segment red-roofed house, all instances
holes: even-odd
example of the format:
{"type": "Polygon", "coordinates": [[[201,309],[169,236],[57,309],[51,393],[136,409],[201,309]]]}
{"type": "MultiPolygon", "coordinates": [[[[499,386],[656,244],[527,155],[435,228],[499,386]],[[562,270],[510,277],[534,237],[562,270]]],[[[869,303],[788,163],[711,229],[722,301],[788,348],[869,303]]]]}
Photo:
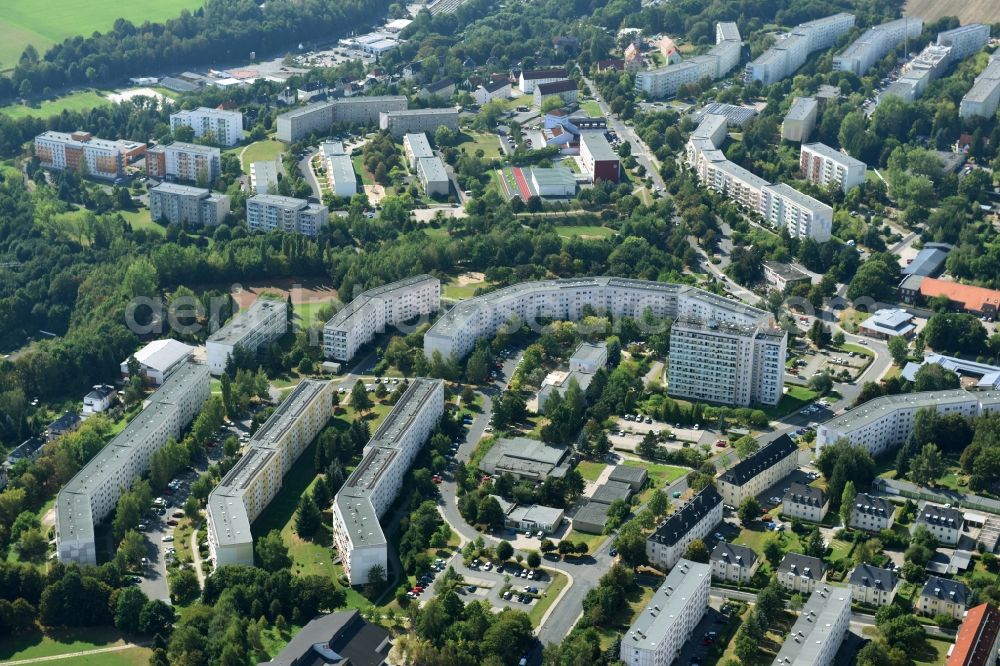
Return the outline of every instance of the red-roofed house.
{"type": "Polygon", "coordinates": [[[1000,291],[948,281],[926,277],[920,282],[920,295],[925,300],[942,296],[947,297],[953,307],[981,316],[985,316],[991,319],[995,318],[1000,307],[1000,291]]]}
{"type": "Polygon", "coordinates": [[[1000,642],[1000,611],[985,603],[969,609],[957,633],[955,644],[945,666],[991,666],[996,663],[1000,642]]]}

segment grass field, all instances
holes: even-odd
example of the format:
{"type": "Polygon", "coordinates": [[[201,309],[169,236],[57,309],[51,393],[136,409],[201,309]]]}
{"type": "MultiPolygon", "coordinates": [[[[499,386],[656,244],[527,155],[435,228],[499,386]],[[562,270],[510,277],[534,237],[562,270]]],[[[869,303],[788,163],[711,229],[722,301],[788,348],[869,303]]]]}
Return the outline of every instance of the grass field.
{"type": "Polygon", "coordinates": [[[258,161],[272,161],[278,159],[284,151],[286,145],[273,139],[267,139],[250,144],[244,149],[239,149],[242,153],[242,158],[241,162],[244,173],[249,174],[250,170],[250,163],[258,161]]]}
{"type": "Polygon", "coordinates": [[[148,208],[142,208],[135,211],[121,211],[121,215],[132,225],[133,230],[144,229],[163,235],[166,232],[164,227],[152,221],[150,212],[148,208]]]}
{"type": "Polygon", "coordinates": [[[612,237],[615,233],[614,230],[606,227],[594,225],[572,225],[570,226],[562,226],[556,227],[556,231],[559,236],[566,238],[571,238],[578,237],[586,239],[596,239],[612,237]]]}
{"type": "Polygon", "coordinates": [[[460,284],[456,278],[452,278],[442,287],[442,297],[454,299],[467,299],[474,296],[476,289],[483,287],[488,286],[488,283],[484,281],[477,281],[467,282],[460,284]]]}
{"type": "MultiPolygon", "coordinates": [[[[55,656],[125,644],[121,632],[109,627],[86,627],[71,629],[53,630],[45,633],[34,631],[13,637],[7,636],[0,644],[0,661],[31,659],[55,656]]],[[[89,663],[109,663],[93,661],[89,663]]],[[[148,664],[148,652],[146,659],[148,664]]]]}
{"type": "Polygon", "coordinates": [[[53,662],[59,666],[146,666],[152,654],[152,649],[141,647],[135,647],[118,651],[99,653],[91,655],[84,655],[60,659],[53,662]]]}
{"type": "Polygon", "coordinates": [[[582,461],[577,465],[577,469],[585,481],[596,481],[601,473],[607,465],[603,463],[590,461],[582,461]]]}
{"type": "Polygon", "coordinates": [[[110,2],[106,0],[49,0],[42,4],[37,0],[4,0],[0,5],[0,69],[12,68],[27,45],[32,43],[41,56],[49,46],[66,38],[78,35],[88,36],[94,31],[105,31],[111,28],[116,18],[125,18],[138,25],[145,21],[155,22],[179,16],[182,9],[195,9],[203,4],[203,0],[136,0],[126,3],[110,2]]]}
{"type": "Polygon", "coordinates": [[[589,116],[592,117],[601,117],[603,116],[598,103],[594,100],[586,100],[580,104],[581,110],[589,116]]]}
{"type": "MultiPolygon", "coordinates": [[[[71,111],[85,111],[97,107],[110,105],[110,101],[103,97],[99,92],[92,90],[87,90],[74,93],[52,100],[42,102],[36,107],[20,105],[11,105],[0,107],[0,112],[13,119],[18,119],[26,117],[34,117],[45,118],[61,114],[64,110],[71,111]]],[[[0,45],[3,41],[4,29],[2,19],[0,19],[0,45]]],[[[0,8],[0,15],[4,10],[0,8]]]]}
{"type": "Polygon", "coordinates": [[[924,19],[925,23],[933,22],[944,16],[957,16],[962,24],[975,22],[992,23],[1000,21],[1000,4],[993,0],[965,0],[957,3],[946,0],[907,0],[902,13],[907,16],[918,16],[924,19]]]}
{"type": "Polygon", "coordinates": [[[545,613],[559,595],[568,582],[567,577],[560,573],[547,570],[546,573],[552,578],[551,582],[540,599],[533,606],[528,613],[532,625],[537,627],[541,619],[545,613]]]}
{"type": "Polygon", "coordinates": [[[788,385],[788,391],[782,397],[778,405],[769,407],[763,408],[769,419],[774,420],[798,410],[806,404],[811,402],[818,397],[817,393],[808,388],[796,385],[788,385]]]}
{"type": "Polygon", "coordinates": [[[496,134],[481,132],[468,131],[462,132],[462,143],[459,144],[459,148],[467,151],[469,153],[474,155],[478,148],[483,150],[485,159],[499,158],[501,155],[499,142],[499,138],[496,134]]]}

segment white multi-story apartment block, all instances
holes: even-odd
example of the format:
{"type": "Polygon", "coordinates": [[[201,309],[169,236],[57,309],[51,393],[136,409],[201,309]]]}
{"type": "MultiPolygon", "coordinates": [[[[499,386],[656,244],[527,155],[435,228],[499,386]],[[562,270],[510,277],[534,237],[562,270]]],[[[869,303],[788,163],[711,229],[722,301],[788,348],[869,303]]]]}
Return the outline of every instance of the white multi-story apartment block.
{"type": "Polygon", "coordinates": [[[787,434],[783,434],[724,472],[717,478],[717,487],[725,503],[737,509],[747,497],[755,497],[793,472],[798,466],[798,446],[787,434]]]}
{"type": "Polygon", "coordinates": [[[984,413],[1000,410],[1000,391],[969,392],[959,389],[952,390],[894,395],[876,398],[818,426],[816,441],[816,454],[818,458],[823,447],[831,445],[841,439],[846,439],[853,445],[864,446],[874,457],[902,445],[913,430],[916,414],[922,408],[932,409],[943,415],[958,414],[967,417],[979,416],[984,413]]]}
{"type": "Polygon", "coordinates": [[[965,521],[962,511],[949,507],[926,503],[919,511],[913,526],[913,531],[920,527],[927,529],[942,546],[957,546],[962,536],[965,521]]]}
{"type": "Polygon", "coordinates": [[[849,522],[851,527],[871,532],[879,532],[884,529],[890,529],[894,521],[895,506],[886,499],[864,493],[857,493],[849,522]]]}
{"type": "Polygon", "coordinates": [[[251,524],[269,504],[281,487],[283,477],[331,418],[334,389],[332,382],[307,379],[299,383],[258,430],[252,435],[242,456],[210,494],[207,503],[209,552],[215,567],[236,564],[252,566],[254,562],[251,524]]]}
{"type": "Polygon", "coordinates": [[[206,366],[186,361],[174,369],[165,379],[161,387],[147,399],[144,409],[59,491],[55,507],[55,530],[59,562],[96,565],[95,525],[109,516],[115,509],[122,492],[149,470],[153,455],[170,439],[179,439],[182,429],[190,423],[210,394],[210,376],[206,366]]]}
{"type": "Polygon", "coordinates": [[[428,157],[420,158],[417,163],[417,174],[425,193],[429,196],[447,196],[450,191],[450,186],[451,182],[449,178],[443,162],[439,156],[428,157]]]}
{"type": "Polygon", "coordinates": [[[941,614],[957,619],[962,619],[965,613],[970,595],[969,590],[963,583],[949,579],[934,576],[930,576],[926,582],[921,592],[917,607],[922,614],[932,617],[941,614]]]}
{"type": "Polygon", "coordinates": [[[851,189],[864,184],[867,167],[865,163],[846,154],[821,143],[806,143],[801,146],[800,155],[800,168],[804,177],[811,182],[823,187],[834,185],[846,193],[851,189]]]}
{"type": "Polygon", "coordinates": [[[354,96],[310,104],[287,112],[278,116],[276,120],[276,139],[286,143],[294,143],[315,132],[328,133],[334,123],[371,124],[378,122],[380,113],[387,111],[398,111],[407,109],[408,102],[406,96],[354,96]]]}
{"type": "Polygon", "coordinates": [[[349,198],[357,194],[357,178],[351,158],[344,149],[342,143],[338,141],[328,141],[322,143],[320,147],[321,158],[324,163],[327,182],[333,195],[342,198],[349,198]]]}
{"type": "Polygon", "coordinates": [[[378,566],[387,572],[387,541],[379,521],[394,501],[403,483],[404,478],[420,448],[432,432],[443,413],[444,405],[443,381],[418,378],[413,381],[365,447],[362,460],[335,497],[333,508],[333,536],[345,573],[351,585],[366,584],[373,567],[378,566]]]}
{"type": "Polygon", "coordinates": [[[375,335],[385,332],[386,326],[396,326],[411,319],[428,315],[440,309],[440,281],[433,276],[422,274],[362,292],[324,325],[324,354],[328,358],[344,362],[350,361],[361,346],[371,341],[375,335]]]}
{"type": "Polygon", "coordinates": [[[671,664],[676,658],[707,610],[712,571],[708,565],[682,559],[668,575],[621,640],[619,658],[628,666],[662,666],[671,664]]]}
{"type": "Polygon", "coordinates": [[[723,519],[723,499],[712,485],[708,485],[685,504],[664,520],[646,540],[646,554],[651,565],[663,571],[673,568],[683,556],[691,542],[697,539],[703,539],[713,531],[723,519]]]}
{"type": "MultiPolygon", "coordinates": [[[[673,395],[694,395],[698,390],[699,372],[714,372],[703,360],[716,355],[745,354],[738,379],[746,384],[720,391],[719,397],[741,404],[756,402],[775,405],[780,398],[787,336],[773,329],[773,318],[766,312],[709,294],[700,289],[678,285],[605,277],[590,277],[521,283],[461,302],[444,315],[424,334],[424,353],[430,360],[436,351],[444,357],[465,357],[480,337],[493,337],[502,327],[514,322],[537,324],[539,318],[575,321],[582,317],[587,306],[617,317],[640,318],[647,309],[658,318],[715,321],[722,327],[737,326],[752,328],[752,332],[737,335],[738,344],[730,342],[730,337],[706,336],[686,336],[684,353],[701,355],[703,367],[672,377],[668,390],[673,395]]],[[[684,328],[675,323],[671,333],[672,340],[679,338],[684,328]]]]}
{"type": "Polygon", "coordinates": [[[779,565],[776,573],[778,582],[787,589],[804,594],[813,592],[817,587],[822,585],[822,581],[825,575],[826,564],[819,558],[803,555],[799,553],[789,552],[784,557],[779,565]]]}
{"type": "Polygon", "coordinates": [[[906,102],[913,102],[924,92],[931,82],[944,75],[956,60],[952,47],[931,44],[904,66],[900,77],[886,88],[878,97],[879,101],[888,96],[898,96],[906,102]]]}
{"type": "Polygon", "coordinates": [[[220,148],[180,142],[174,142],[166,145],[158,145],[147,150],[145,160],[147,175],[151,178],[161,180],[173,180],[202,183],[207,185],[215,181],[221,173],[221,153],[220,148]]]}
{"type": "Polygon", "coordinates": [[[783,120],[781,128],[781,135],[783,140],[801,143],[808,140],[814,130],[818,111],[818,101],[812,97],[795,97],[793,102],[783,120]]]}
{"type": "Polygon", "coordinates": [[[550,68],[552,69],[530,70],[523,70],[519,76],[519,84],[522,94],[533,94],[536,86],[542,83],[547,83],[567,78],[567,71],[563,68],[550,68]]]}
{"type": "Polygon", "coordinates": [[[404,152],[411,170],[415,172],[420,159],[433,157],[434,154],[427,137],[426,133],[421,132],[419,133],[408,133],[404,135],[403,142],[404,152]]]}
{"type": "Polygon", "coordinates": [[[728,22],[716,24],[716,45],[705,54],[691,57],[680,63],[653,70],[641,71],[637,73],[635,83],[636,90],[652,98],[660,98],[674,95],[682,85],[698,82],[705,78],[714,80],[724,77],[739,64],[741,53],[741,36],[735,23],[728,22]]]}
{"type": "Polygon", "coordinates": [[[850,72],[858,76],[865,74],[872,66],[905,40],[919,37],[923,28],[923,20],[919,17],[906,17],[869,28],[866,32],[833,59],[833,70],[850,72]]]}
{"type": "Polygon", "coordinates": [[[897,590],[898,580],[892,571],[863,563],[856,566],[849,576],[849,583],[853,600],[858,603],[876,607],[885,606],[892,602],[897,590]]]}
{"type": "Polygon", "coordinates": [[[851,30],[855,21],[854,15],[842,13],[800,24],[789,33],[779,38],[776,44],[746,66],[746,78],[750,81],[756,80],[768,85],[789,77],[802,66],[811,53],[833,46],[840,36],[851,30]]]}
{"type": "Polygon", "coordinates": [[[782,514],[789,518],[794,518],[817,523],[822,521],[829,509],[829,499],[822,489],[794,482],[784,494],[782,498],[782,514]]]}
{"type": "Polygon", "coordinates": [[[255,354],[262,348],[281,337],[287,331],[287,305],[284,301],[259,298],[247,310],[237,313],[227,324],[210,335],[206,342],[207,364],[212,374],[220,375],[224,372],[229,358],[237,346],[255,354]]]}
{"type": "Polygon", "coordinates": [[[787,333],[774,329],[764,329],[756,325],[751,326],[721,323],[713,320],[679,318],[672,324],[668,388],[671,395],[717,403],[744,406],[756,403],[777,404],[782,394],[787,333]]]}
{"type": "Polygon", "coordinates": [[[247,225],[250,230],[268,232],[278,230],[310,236],[317,236],[320,230],[329,223],[329,209],[324,205],[290,197],[268,194],[258,194],[246,200],[247,225]]]}
{"type": "Polygon", "coordinates": [[[759,567],[760,561],[756,553],[750,548],[721,541],[715,547],[710,556],[713,578],[742,585],[749,583],[759,567]]]}
{"type": "Polygon", "coordinates": [[[837,653],[849,629],[852,597],[850,588],[831,587],[824,585],[811,594],[783,643],[774,662],[774,666],[829,666],[833,664],[837,653]]]}
{"type": "Polygon", "coordinates": [[[149,207],[152,221],[164,220],[171,224],[188,224],[208,226],[217,226],[230,212],[230,196],[214,193],[206,189],[170,183],[163,183],[149,190],[149,207]]]}
{"type": "Polygon", "coordinates": [[[379,114],[379,129],[388,131],[395,139],[401,139],[406,133],[434,132],[442,125],[454,131],[458,130],[459,112],[457,108],[447,107],[445,108],[432,108],[391,111],[384,111],[379,114]]]}
{"type": "Polygon", "coordinates": [[[936,41],[936,45],[952,47],[952,57],[956,62],[964,59],[982,50],[988,44],[990,37],[990,26],[979,23],[974,23],[939,33],[936,41]]]}
{"type": "Polygon", "coordinates": [[[176,131],[179,127],[188,126],[194,130],[194,136],[198,138],[209,136],[222,146],[233,146],[239,144],[243,139],[243,119],[242,112],[200,107],[193,110],[183,110],[170,115],[171,130],[176,131]]]}
{"type": "Polygon", "coordinates": [[[58,170],[70,169],[84,175],[111,180],[123,177],[125,164],[129,159],[145,152],[145,145],[124,141],[112,141],[93,137],[90,133],[82,131],[69,133],[50,131],[45,131],[34,139],[34,151],[43,168],[58,170]]]}
{"type": "Polygon", "coordinates": [[[996,51],[991,56],[986,67],[976,78],[973,86],[967,94],[962,98],[960,106],[960,116],[964,119],[969,119],[974,117],[991,118],[995,116],[1000,102],[1000,51],[996,51]]]}
{"type": "Polygon", "coordinates": [[[686,149],[688,162],[702,183],[780,228],[786,228],[791,236],[798,238],[811,238],[819,242],[826,242],[831,236],[833,211],[831,207],[782,183],[771,185],[768,181],[729,161],[719,148],[724,137],[718,130],[718,119],[710,115],[703,119],[704,131],[700,126],[689,140],[686,149]]]}

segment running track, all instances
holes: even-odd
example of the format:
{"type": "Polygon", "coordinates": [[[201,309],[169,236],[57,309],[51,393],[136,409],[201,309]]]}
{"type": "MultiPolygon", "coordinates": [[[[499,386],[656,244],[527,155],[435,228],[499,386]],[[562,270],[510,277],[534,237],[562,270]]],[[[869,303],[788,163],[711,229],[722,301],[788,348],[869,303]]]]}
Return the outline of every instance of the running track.
{"type": "Polygon", "coordinates": [[[512,172],[523,200],[526,201],[532,196],[532,194],[525,177],[520,167],[512,167],[512,172]]]}

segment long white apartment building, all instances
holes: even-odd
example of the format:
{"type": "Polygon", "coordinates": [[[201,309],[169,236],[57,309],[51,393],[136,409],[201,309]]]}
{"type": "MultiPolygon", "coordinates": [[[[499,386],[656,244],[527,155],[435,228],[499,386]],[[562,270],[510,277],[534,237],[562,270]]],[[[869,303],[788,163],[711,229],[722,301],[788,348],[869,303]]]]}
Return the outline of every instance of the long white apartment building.
{"type": "Polygon", "coordinates": [[[440,309],[441,282],[431,275],[423,274],[364,291],[324,324],[324,353],[326,357],[343,362],[350,361],[361,346],[371,341],[376,335],[384,332],[387,326],[397,326],[401,323],[419,316],[425,316],[440,309]]]}
{"type": "MultiPolygon", "coordinates": [[[[130,156],[139,152],[137,145],[131,142],[106,140],[94,137],[88,132],[76,131],[71,133],[47,131],[35,137],[34,152],[43,168],[55,170],[73,170],[83,175],[112,180],[124,176],[124,167],[130,156]]],[[[144,152],[145,144],[140,148],[144,152]]]]}
{"type": "Polygon", "coordinates": [[[688,286],[608,277],[592,277],[522,283],[462,301],[440,318],[424,335],[424,353],[429,360],[435,353],[462,358],[471,351],[478,339],[495,335],[500,328],[511,323],[537,325],[538,318],[577,321],[588,306],[616,317],[640,318],[647,309],[656,317],[691,322],[688,326],[675,324],[671,329],[671,343],[679,358],[697,357],[701,359],[700,366],[678,371],[668,384],[668,391],[673,395],[696,398],[703,394],[702,384],[711,380],[716,399],[727,404],[775,404],[780,399],[787,337],[775,329],[773,319],[768,313],[688,286]],[[740,367],[733,386],[724,386],[724,381],[714,375],[738,355],[740,367]],[[714,322],[720,329],[710,334],[697,331],[701,322],[714,322]],[[706,358],[719,359],[715,365],[704,363],[706,358]],[[729,329],[735,326],[743,330],[730,334],[729,329]]]}
{"type": "Polygon", "coordinates": [[[171,183],[162,183],[149,190],[149,206],[152,220],[157,221],[162,220],[172,224],[188,224],[208,226],[217,226],[230,212],[230,199],[228,195],[214,193],[207,189],[171,183]]]}
{"type": "Polygon", "coordinates": [[[145,151],[145,160],[147,175],[151,178],[159,180],[173,180],[211,184],[221,175],[221,152],[218,147],[206,146],[182,142],[174,142],[166,145],[158,145],[145,151]]]}
{"type": "Polygon", "coordinates": [[[364,448],[362,460],[335,497],[333,507],[333,536],[345,573],[352,586],[368,583],[370,570],[375,566],[388,570],[387,541],[379,521],[394,501],[403,483],[404,478],[419,450],[433,431],[443,413],[444,405],[443,380],[418,378],[413,380],[387,417],[364,448]]]}
{"type": "Polygon", "coordinates": [[[842,438],[854,445],[865,447],[874,457],[902,445],[913,430],[917,412],[921,409],[932,409],[942,415],[957,414],[966,417],[978,416],[984,413],[1000,410],[1000,391],[987,391],[969,392],[959,389],[941,391],[913,393],[878,397],[818,426],[816,441],[817,457],[824,446],[832,445],[842,438]]]}
{"type": "Polygon", "coordinates": [[[811,182],[823,187],[834,185],[846,193],[851,189],[864,184],[867,165],[863,162],[819,142],[802,144],[800,151],[800,168],[804,177],[811,182]]]}
{"type": "Polygon", "coordinates": [[[723,78],[738,65],[741,57],[742,43],[740,33],[735,23],[727,22],[716,24],[716,44],[707,53],[689,58],[682,62],[653,70],[641,71],[636,74],[635,85],[637,92],[643,93],[652,98],[672,97],[682,85],[694,83],[707,78],[713,80],[723,78]]]}
{"type": "Polygon", "coordinates": [[[329,210],[325,205],[291,197],[269,194],[258,194],[246,200],[247,225],[250,230],[268,232],[278,230],[310,236],[317,236],[322,228],[329,223],[329,210]]]}
{"type": "Polygon", "coordinates": [[[708,113],[689,139],[686,150],[688,163],[695,172],[702,183],[778,227],[787,229],[790,235],[797,238],[811,238],[819,242],[827,242],[832,234],[832,221],[833,211],[831,207],[782,183],[773,184],[730,161],[720,149],[727,135],[721,131],[718,117],[708,113]]]}
{"type": "Polygon", "coordinates": [[[833,70],[849,72],[861,77],[875,64],[905,40],[919,37],[923,28],[923,20],[919,17],[906,17],[871,27],[843,51],[833,58],[833,70]]]}
{"type": "Polygon", "coordinates": [[[671,664],[676,658],[707,610],[711,578],[711,567],[707,564],[682,559],[666,577],[649,602],[632,624],[621,640],[619,658],[629,666],[661,666],[671,664]]]}
{"type": "Polygon", "coordinates": [[[252,436],[242,456],[209,495],[207,503],[208,544],[211,558],[215,567],[238,564],[252,566],[255,561],[251,525],[281,489],[283,477],[331,418],[334,387],[332,382],[307,379],[300,382],[252,436]]]}
{"type": "Polygon", "coordinates": [[[714,531],[722,520],[723,514],[723,500],[713,485],[708,485],[685,504],[664,520],[646,540],[646,554],[651,565],[663,571],[673,568],[681,560],[691,542],[697,539],[703,539],[714,531]]]}
{"type": "Polygon", "coordinates": [[[310,104],[279,115],[276,120],[276,139],[286,143],[294,143],[315,132],[328,133],[335,123],[370,124],[378,122],[380,113],[386,111],[398,111],[407,109],[408,104],[406,96],[355,96],[310,104]]]}
{"type": "Polygon", "coordinates": [[[357,178],[351,158],[344,149],[342,143],[338,141],[328,141],[322,143],[320,147],[321,158],[324,163],[327,182],[333,195],[343,198],[349,198],[357,193],[357,178]]]}
{"type": "Polygon", "coordinates": [[[721,322],[711,319],[679,318],[674,321],[671,329],[668,392],[675,396],[721,404],[744,406],[755,404],[777,405],[782,395],[787,341],[787,332],[757,324],[750,325],[721,322]]]}
{"type": "Polygon", "coordinates": [[[748,81],[761,81],[765,86],[789,77],[804,65],[809,55],[816,51],[829,48],[834,45],[840,36],[850,31],[855,22],[854,14],[840,13],[801,24],[795,27],[790,33],[780,36],[776,44],[746,66],[746,77],[748,81]]]}
{"type": "Polygon", "coordinates": [[[836,655],[849,629],[852,596],[850,587],[836,587],[820,584],[803,606],[797,619],[783,643],[774,662],[774,666],[830,666],[834,661],[836,655]]]}
{"type": "Polygon", "coordinates": [[[990,26],[980,23],[974,23],[939,33],[935,43],[940,46],[949,46],[952,50],[952,56],[955,61],[962,60],[982,50],[988,44],[990,37],[990,26]]]}
{"type": "Polygon", "coordinates": [[[404,135],[403,140],[404,153],[411,170],[415,172],[420,159],[434,157],[434,154],[427,137],[426,133],[421,132],[419,133],[408,133],[404,135]]]}
{"type": "Polygon", "coordinates": [[[186,126],[192,127],[195,137],[202,138],[207,135],[213,137],[215,141],[224,146],[233,146],[241,142],[243,138],[243,120],[241,112],[201,107],[193,110],[183,110],[170,115],[170,125],[172,131],[176,131],[179,127],[186,126]]]}
{"type": "Polygon", "coordinates": [[[238,346],[252,353],[256,353],[262,348],[281,337],[287,331],[287,304],[283,301],[258,298],[249,308],[236,314],[227,324],[210,335],[206,342],[207,365],[213,375],[221,375],[225,370],[226,364],[234,349],[238,346]]]}
{"type": "Polygon", "coordinates": [[[379,129],[388,131],[395,139],[401,139],[406,133],[434,132],[442,125],[454,131],[458,130],[459,113],[457,108],[446,107],[444,108],[431,108],[393,111],[384,111],[379,114],[379,129]]]}
{"type": "Polygon", "coordinates": [[[1000,49],[991,55],[987,65],[976,78],[973,86],[967,94],[963,96],[960,105],[960,116],[964,119],[969,119],[974,117],[991,118],[995,116],[1000,105],[1000,49]]]}
{"type": "Polygon", "coordinates": [[[55,508],[55,530],[59,562],[96,565],[95,526],[113,513],[122,492],[149,470],[153,454],[169,440],[179,438],[182,430],[191,422],[210,395],[210,376],[207,366],[189,361],[176,367],[165,379],[161,387],[145,401],[143,410],[58,492],[55,508]]]}
{"type": "Polygon", "coordinates": [[[889,96],[897,96],[907,102],[912,102],[921,96],[931,82],[945,75],[951,66],[980,51],[987,45],[990,33],[989,27],[982,24],[972,24],[939,33],[934,44],[930,44],[920,53],[904,66],[901,76],[894,82],[879,96],[879,100],[889,96]]]}
{"type": "Polygon", "coordinates": [[[717,488],[725,503],[737,509],[747,497],[755,497],[796,470],[798,466],[798,446],[786,433],[763,446],[757,451],[724,472],[717,478],[717,488]]]}

